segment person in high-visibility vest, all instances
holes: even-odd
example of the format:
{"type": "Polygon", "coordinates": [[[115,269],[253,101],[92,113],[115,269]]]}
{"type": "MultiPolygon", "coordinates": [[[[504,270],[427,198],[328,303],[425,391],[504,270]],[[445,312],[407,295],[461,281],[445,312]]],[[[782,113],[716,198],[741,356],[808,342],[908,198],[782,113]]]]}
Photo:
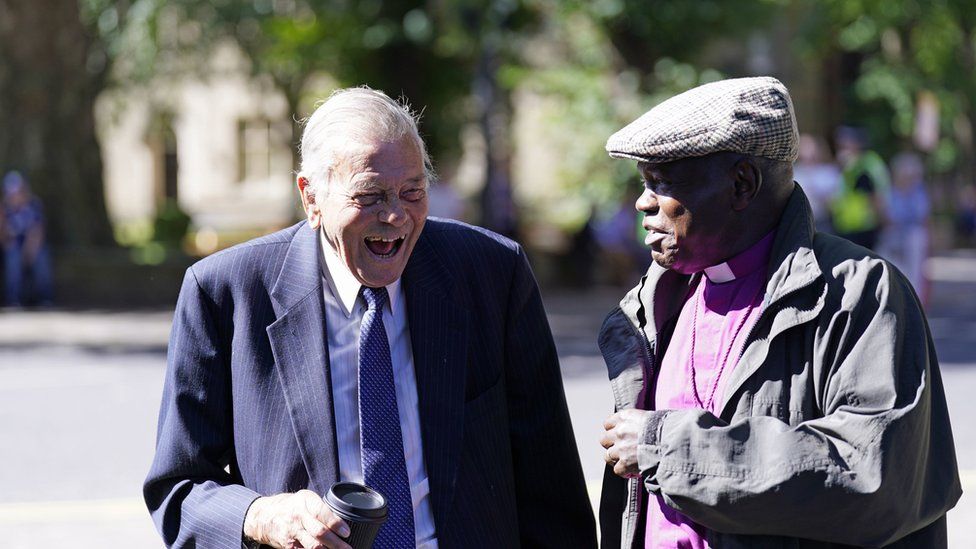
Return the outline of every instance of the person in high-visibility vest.
{"type": "Polygon", "coordinates": [[[837,147],[837,157],[842,169],[842,182],[841,189],[831,204],[832,225],[836,234],[855,243],[870,249],[875,248],[884,220],[885,202],[890,189],[890,176],[885,162],[876,152],[866,149],[867,140],[863,130],[851,127],[839,127],[835,135],[837,147]]]}

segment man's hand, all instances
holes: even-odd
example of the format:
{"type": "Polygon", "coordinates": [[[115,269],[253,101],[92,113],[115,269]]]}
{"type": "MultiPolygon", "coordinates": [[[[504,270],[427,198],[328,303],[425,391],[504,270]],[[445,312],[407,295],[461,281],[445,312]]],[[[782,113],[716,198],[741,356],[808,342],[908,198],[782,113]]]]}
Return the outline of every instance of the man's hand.
{"type": "Polygon", "coordinates": [[[339,536],[346,537],[351,533],[345,522],[336,515],[320,496],[309,490],[302,490],[296,493],[289,493],[255,499],[247,512],[244,523],[244,535],[252,540],[280,549],[294,549],[300,547],[307,549],[351,549],[349,545],[341,540],[339,536]]]}
{"type": "Polygon", "coordinates": [[[637,450],[647,417],[651,412],[637,409],[626,409],[612,415],[604,423],[605,432],[600,444],[607,449],[604,458],[608,465],[612,466],[615,474],[625,478],[636,478],[639,474],[637,455],[637,450]]]}

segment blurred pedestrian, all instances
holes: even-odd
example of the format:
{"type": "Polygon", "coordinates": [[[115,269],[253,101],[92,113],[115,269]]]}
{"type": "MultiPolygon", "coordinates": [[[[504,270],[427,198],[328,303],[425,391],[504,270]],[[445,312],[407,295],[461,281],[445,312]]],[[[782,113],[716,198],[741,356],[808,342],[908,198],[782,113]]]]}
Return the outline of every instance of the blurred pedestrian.
{"type": "Polygon", "coordinates": [[[831,208],[833,228],[836,234],[868,249],[875,249],[885,218],[885,207],[890,186],[890,177],[883,159],[874,151],[867,149],[867,136],[863,129],[847,126],[842,126],[836,130],[837,159],[842,169],[842,183],[840,191],[834,198],[831,208]]]}
{"type": "Polygon", "coordinates": [[[976,185],[970,184],[961,187],[958,192],[957,203],[954,223],[956,236],[960,246],[971,247],[976,246],[976,185]]]}
{"type": "Polygon", "coordinates": [[[8,306],[18,307],[27,304],[51,305],[53,295],[51,262],[45,236],[43,207],[39,198],[32,194],[26,179],[20,172],[10,171],[3,177],[3,229],[0,233],[4,252],[5,282],[5,299],[8,306]]]}
{"type": "Polygon", "coordinates": [[[925,317],[907,282],[885,261],[846,240],[816,232],[807,198],[792,176],[798,137],[792,102],[784,85],[772,77],[725,80],[704,85],[667,100],[610,137],[606,147],[611,156],[636,160],[645,188],[636,206],[643,214],[654,265],[605,321],[598,340],[609,372],[616,410],[604,423],[605,473],[600,511],[603,548],[855,547],[946,548],[946,513],[959,500],[961,489],[944,392],[925,317]]]}
{"type": "Polygon", "coordinates": [[[597,225],[596,236],[608,273],[610,283],[617,286],[630,285],[635,277],[644,272],[650,263],[650,255],[641,244],[644,232],[636,215],[634,207],[635,197],[628,192],[622,198],[611,216],[597,225]]]}
{"type": "Polygon", "coordinates": [[[594,284],[599,265],[600,247],[598,240],[596,207],[591,205],[587,217],[580,226],[569,234],[569,245],[559,259],[559,267],[560,281],[570,287],[581,288],[589,288],[594,284]]]}
{"type": "Polygon", "coordinates": [[[310,116],[301,140],[301,168],[296,183],[308,219],[286,229],[205,258],[188,269],[175,311],[154,463],[144,485],[145,500],[167,547],[323,547],[347,549],[348,525],[321,499],[337,480],[364,483],[386,496],[389,513],[374,545],[378,548],[596,547],[595,527],[564,394],[556,350],[537,285],[521,246],[497,234],[452,220],[427,219],[430,160],[410,109],[379,91],[355,88],[337,91],[310,116]]]}
{"type": "Polygon", "coordinates": [[[898,155],[892,161],[892,187],[887,200],[886,210],[888,222],[882,234],[880,253],[903,272],[925,304],[927,295],[927,284],[924,271],[924,265],[928,254],[930,202],[924,179],[924,164],[917,154],[905,152],[898,155]]]}
{"type": "Polygon", "coordinates": [[[794,168],[794,178],[802,187],[810,202],[817,230],[821,232],[832,232],[830,207],[840,190],[841,186],[841,172],[837,165],[830,157],[830,153],[822,139],[809,134],[800,134],[799,139],[799,156],[794,168]]]}

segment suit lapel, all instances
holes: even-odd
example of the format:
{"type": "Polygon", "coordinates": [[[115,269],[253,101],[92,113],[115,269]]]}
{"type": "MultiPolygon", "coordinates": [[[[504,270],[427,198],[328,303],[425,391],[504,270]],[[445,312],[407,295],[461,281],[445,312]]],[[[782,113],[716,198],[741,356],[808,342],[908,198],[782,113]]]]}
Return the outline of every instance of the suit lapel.
{"type": "Polygon", "coordinates": [[[446,523],[452,502],[463,432],[465,375],[467,364],[468,312],[452,297],[454,284],[429,241],[422,235],[405,269],[403,281],[416,376],[425,465],[428,476],[435,524],[440,530],[446,523]]]}
{"type": "Polygon", "coordinates": [[[277,318],[267,329],[277,371],[302,457],[309,475],[311,489],[323,495],[338,478],[338,461],[328,351],[325,335],[326,331],[317,232],[304,224],[295,235],[287,252],[278,278],[271,292],[272,302],[277,318]]]}

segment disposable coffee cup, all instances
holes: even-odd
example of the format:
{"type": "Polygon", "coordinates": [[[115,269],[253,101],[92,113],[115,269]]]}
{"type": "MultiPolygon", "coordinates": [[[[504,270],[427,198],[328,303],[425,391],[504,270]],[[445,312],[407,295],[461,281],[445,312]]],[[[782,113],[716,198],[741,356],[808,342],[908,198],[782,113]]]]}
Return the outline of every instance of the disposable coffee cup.
{"type": "Polygon", "coordinates": [[[347,523],[350,529],[350,534],[345,540],[354,549],[367,549],[371,548],[380,528],[386,520],[388,511],[386,500],[382,494],[362,484],[351,482],[337,482],[330,488],[324,500],[334,512],[347,523]]]}

